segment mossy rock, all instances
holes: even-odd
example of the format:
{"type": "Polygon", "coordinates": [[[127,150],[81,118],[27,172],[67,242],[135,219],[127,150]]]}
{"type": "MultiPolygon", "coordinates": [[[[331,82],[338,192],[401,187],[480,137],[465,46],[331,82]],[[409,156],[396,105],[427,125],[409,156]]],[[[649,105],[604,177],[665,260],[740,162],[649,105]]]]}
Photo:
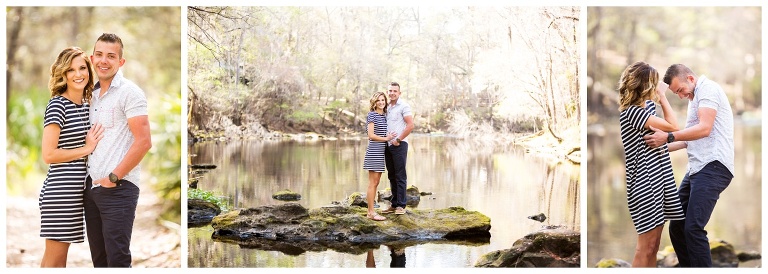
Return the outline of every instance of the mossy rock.
{"type": "Polygon", "coordinates": [[[519,240],[509,249],[490,252],[482,256],[475,265],[475,267],[580,267],[580,233],[575,231],[561,228],[554,229],[546,229],[530,234],[519,240]]]}
{"type": "Polygon", "coordinates": [[[261,247],[278,244],[269,242],[273,240],[292,243],[291,246],[300,247],[308,251],[319,248],[330,248],[342,252],[358,249],[360,245],[369,244],[374,245],[399,241],[456,241],[487,242],[490,238],[490,218],[476,211],[468,211],[460,207],[454,207],[436,210],[410,210],[404,215],[387,214],[385,221],[374,221],[367,218],[367,209],[355,206],[328,206],[309,210],[296,203],[284,203],[286,204],[265,206],[234,211],[215,217],[212,222],[214,240],[234,243],[246,247],[261,247]]]}
{"type": "Polygon", "coordinates": [[[597,268],[631,268],[631,264],[629,262],[619,259],[606,259],[604,258],[599,261],[595,266],[597,268]]]}
{"type": "Polygon", "coordinates": [[[284,201],[297,201],[301,199],[301,195],[288,189],[287,189],[276,192],[272,195],[273,199],[284,201]]]}

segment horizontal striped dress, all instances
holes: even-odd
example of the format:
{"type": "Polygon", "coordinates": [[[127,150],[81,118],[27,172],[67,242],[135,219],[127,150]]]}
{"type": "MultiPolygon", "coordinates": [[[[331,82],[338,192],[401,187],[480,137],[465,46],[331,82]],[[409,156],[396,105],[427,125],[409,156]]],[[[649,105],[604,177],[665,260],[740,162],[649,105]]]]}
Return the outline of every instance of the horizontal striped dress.
{"type": "MultiPolygon", "coordinates": [[[[385,154],[386,142],[384,142],[369,140],[364,160],[363,169],[383,173],[385,170],[385,154]]],[[[387,137],[387,123],[385,114],[378,114],[375,110],[368,113],[366,125],[366,130],[368,124],[373,123],[374,125],[374,134],[381,137],[387,137]]]]}
{"type": "MultiPolygon", "coordinates": [[[[68,162],[50,164],[48,172],[39,196],[39,207],[41,211],[41,227],[40,236],[47,239],[70,243],[80,243],[84,241],[85,228],[84,223],[84,210],[83,197],[85,185],[85,178],[87,173],[85,157],[68,162]]],[[[61,96],[56,96],[50,99],[45,111],[44,126],[57,126],[61,128],[57,148],[62,149],[74,149],[85,145],[85,139],[89,126],[89,105],[86,103],[78,105],[61,96]]]]}
{"type": "Polygon", "coordinates": [[[643,136],[654,132],[643,128],[651,115],[656,115],[656,108],[653,101],[647,100],[645,108],[637,106],[630,106],[621,112],[619,117],[621,132],[621,137],[625,153],[626,165],[627,198],[630,215],[638,234],[642,234],[664,224],[666,220],[679,220],[684,219],[684,215],[677,191],[668,149],[666,144],[656,148],[651,148],[645,144],[643,136]]]}

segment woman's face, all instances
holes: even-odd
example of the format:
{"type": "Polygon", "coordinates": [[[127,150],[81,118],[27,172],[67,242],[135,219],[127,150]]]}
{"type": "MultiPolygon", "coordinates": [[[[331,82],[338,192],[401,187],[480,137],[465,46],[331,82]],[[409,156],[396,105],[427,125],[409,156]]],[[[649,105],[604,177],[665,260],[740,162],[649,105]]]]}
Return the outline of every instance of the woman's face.
{"type": "Polygon", "coordinates": [[[80,91],[84,90],[88,82],[90,75],[85,61],[82,56],[76,56],[73,60],[69,68],[65,74],[67,86],[68,90],[72,89],[75,90],[80,91]]]}
{"type": "Polygon", "coordinates": [[[386,99],[384,95],[381,95],[377,98],[376,103],[376,109],[378,109],[383,110],[386,104],[386,99]]]}

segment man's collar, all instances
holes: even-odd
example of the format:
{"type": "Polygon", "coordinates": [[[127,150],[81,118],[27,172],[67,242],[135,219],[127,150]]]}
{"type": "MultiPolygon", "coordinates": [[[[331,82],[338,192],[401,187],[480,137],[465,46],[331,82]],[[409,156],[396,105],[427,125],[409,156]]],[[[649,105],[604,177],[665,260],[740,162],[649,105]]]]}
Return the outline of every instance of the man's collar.
{"type": "MultiPolygon", "coordinates": [[[[118,70],[118,71],[113,78],[110,84],[110,87],[118,87],[121,85],[123,77],[122,72],[122,70],[118,70]]],[[[97,90],[101,88],[101,81],[97,81],[97,82],[94,87],[94,90],[97,90]]]]}
{"type": "Polygon", "coordinates": [[[697,91],[704,81],[707,79],[705,75],[700,75],[697,79],[697,80],[693,91],[694,97],[697,92],[697,91]]]}

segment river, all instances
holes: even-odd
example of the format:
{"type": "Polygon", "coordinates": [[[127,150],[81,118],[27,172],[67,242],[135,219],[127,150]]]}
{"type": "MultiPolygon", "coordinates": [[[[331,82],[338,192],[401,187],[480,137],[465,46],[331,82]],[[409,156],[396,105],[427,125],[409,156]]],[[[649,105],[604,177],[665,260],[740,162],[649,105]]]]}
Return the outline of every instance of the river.
{"type": "MultiPolygon", "coordinates": [[[[408,183],[434,195],[422,196],[417,209],[435,209],[458,206],[485,214],[491,218],[491,238],[489,243],[476,246],[438,243],[427,243],[404,248],[405,267],[472,267],[482,255],[493,251],[510,248],[516,240],[547,225],[560,225],[579,231],[580,224],[579,166],[568,163],[555,163],[525,152],[523,148],[516,146],[489,146],[444,136],[411,135],[407,163],[408,183]],[[548,218],[542,223],[526,218],[543,212],[548,218]]],[[[271,198],[273,193],[287,188],[302,194],[301,204],[307,208],[315,208],[342,200],[353,192],[364,192],[367,187],[367,172],[361,168],[368,140],[353,139],[349,140],[309,140],[204,142],[190,146],[191,164],[215,164],[217,168],[203,175],[199,182],[199,188],[228,198],[234,207],[241,208],[284,203],[271,198]]],[[[383,245],[365,254],[346,254],[333,251],[307,252],[294,256],[275,251],[241,248],[237,245],[211,240],[212,227],[208,226],[188,229],[188,267],[365,267],[367,262],[380,267],[389,267],[392,260],[390,249],[383,245]]],[[[377,189],[383,190],[389,186],[385,173],[377,189]]]]}

